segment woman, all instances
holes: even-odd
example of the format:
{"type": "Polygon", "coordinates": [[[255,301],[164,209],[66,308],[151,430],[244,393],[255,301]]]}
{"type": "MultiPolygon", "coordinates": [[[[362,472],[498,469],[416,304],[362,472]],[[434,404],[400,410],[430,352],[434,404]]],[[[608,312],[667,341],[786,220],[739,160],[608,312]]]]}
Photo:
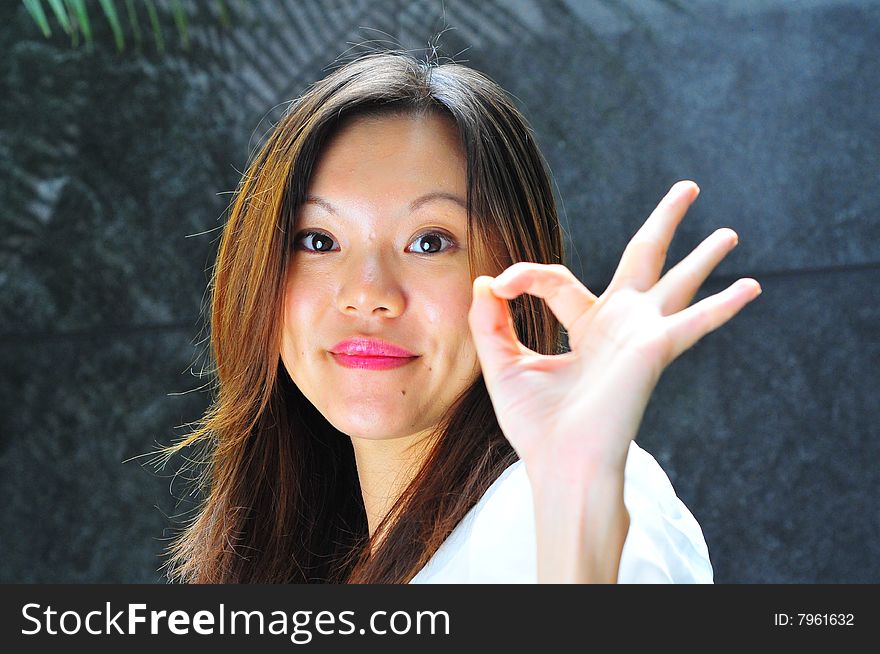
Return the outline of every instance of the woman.
{"type": "Polygon", "coordinates": [[[329,582],[333,583],[711,581],[711,567],[701,530],[653,458],[632,442],[661,370],[703,335],[723,324],[761,291],[755,280],[743,281],[688,308],[701,283],[737,241],[731,229],[720,229],[658,281],[672,233],[699,191],[693,182],[677,183],[630,242],[609,288],[597,298],[567,270],[549,174],[527,122],[499,86],[466,66],[419,61],[409,55],[389,52],[365,55],[317,82],[292,104],[242,178],[222,236],[212,283],[212,343],[217,375],[216,397],[197,431],[165,451],[168,455],[196,441],[207,445],[203,505],[170,549],[170,577],[189,582],[329,582]],[[567,332],[570,352],[563,346],[561,327],[567,332]]]}

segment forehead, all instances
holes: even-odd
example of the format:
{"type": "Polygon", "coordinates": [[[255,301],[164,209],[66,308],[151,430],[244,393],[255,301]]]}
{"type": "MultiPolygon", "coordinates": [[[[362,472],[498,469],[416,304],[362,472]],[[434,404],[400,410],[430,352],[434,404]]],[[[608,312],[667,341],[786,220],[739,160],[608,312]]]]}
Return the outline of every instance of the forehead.
{"type": "Polygon", "coordinates": [[[414,192],[443,191],[464,193],[466,183],[466,162],[457,127],[452,119],[440,114],[430,113],[422,115],[407,114],[401,115],[358,116],[344,121],[322,149],[310,182],[310,192],[317,193],[335,191],[344,193],[349,189],[360,191],[371,189],[378,193],[392,192],[396,189],[406,190],[409,196],[414,192]]]}

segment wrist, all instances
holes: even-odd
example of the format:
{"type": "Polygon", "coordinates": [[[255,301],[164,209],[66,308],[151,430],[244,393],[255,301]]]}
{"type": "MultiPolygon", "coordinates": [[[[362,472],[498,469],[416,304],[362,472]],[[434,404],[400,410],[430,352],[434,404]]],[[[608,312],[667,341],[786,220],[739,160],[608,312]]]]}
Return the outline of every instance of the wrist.
{"type": "Polygon", "coordinates": [[[536,524],[538,578],[540,583],[616,583],[622,549],[629,529],[630,517],[624,501],[624,475],[621,467],[599,460],[580,468],[574,473],[558,476],[548,472],[537,477],[537,481],[531,480],[536,524]]]}
{"type": "Polygon", "coordinates": [[[574,447],[569,443],[562,447],[555,448],[549,444],[537,454],[523,460],[533,491],[540,492],[543,487],[556,487],[567,486],[581,488],[598,480],[622,478],[629,449],[629,441],[625,447],[610,447],[578,444],[574,447]]]}

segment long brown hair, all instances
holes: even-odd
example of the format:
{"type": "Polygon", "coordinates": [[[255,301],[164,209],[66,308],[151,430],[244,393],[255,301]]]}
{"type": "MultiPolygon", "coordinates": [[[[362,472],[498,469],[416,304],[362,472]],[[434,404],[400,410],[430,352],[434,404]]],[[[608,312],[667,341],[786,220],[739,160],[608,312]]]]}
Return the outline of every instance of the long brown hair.
{"type": "MultiPolygon", "coordinates": [[[[211,282],[212,403],[192,433],[160,451],[167,458],[187,446],[202,444],[206,456],[198,480],[203,501],[168,549],[168,577],[173,581],[204,583],[404,583],[410,581],[499,474],[518,458],[500,429],[482,375],[451,404],[438,426],[438,436],[422,467],[377,530],[382,541],[371,542],[350,438],[333,427],[299,391],[279,359],[283,289],[291,254],[294,221],[322,147],[345,119],[363,115],[438,112],[456,123],[467,160],[467,206],[469,241],[479,247],[468,249],[471,274],[496,274],[515,261],[564,263],[564,247],[546,162],[538,150],[532,129],[506,93],[490,79],[465,65],[418,59],[405,52],[389,51],[364,54],[315,83],[291,104],[249,166],[238,186],[221,239],[211,282]]],[[[541,354],[563,352],[560,324],[543,302],[527,294],[510,303],[519,340],[541,354]]]]}

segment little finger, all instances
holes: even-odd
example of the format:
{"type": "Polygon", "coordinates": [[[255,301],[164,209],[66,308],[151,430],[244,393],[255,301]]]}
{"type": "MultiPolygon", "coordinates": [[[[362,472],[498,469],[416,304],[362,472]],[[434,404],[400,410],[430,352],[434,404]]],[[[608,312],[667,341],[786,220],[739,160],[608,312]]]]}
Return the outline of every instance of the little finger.
{"type": "Polygon", "coordinates": [[[667,365],[706,334],[716,329],[725,323],[762,292],[760,284],[754,279],[744,277],[724,290],[672,315],[663,318],[667,329],[666,333],[672,347],[667,365]]]}

